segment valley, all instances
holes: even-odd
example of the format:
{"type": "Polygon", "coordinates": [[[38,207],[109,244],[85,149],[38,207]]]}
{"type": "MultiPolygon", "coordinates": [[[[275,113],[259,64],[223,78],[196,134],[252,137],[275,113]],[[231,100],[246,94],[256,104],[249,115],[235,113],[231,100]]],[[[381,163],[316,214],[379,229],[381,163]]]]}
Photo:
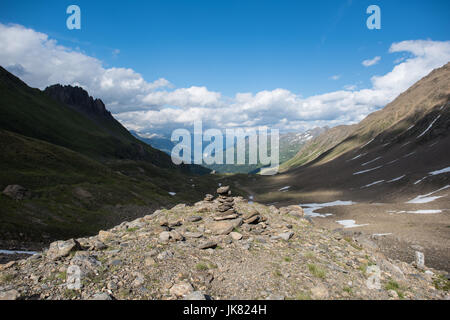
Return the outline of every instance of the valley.
{"type": "MultiPolygon", "coordinates": [[[[146,258],[147,267],[159,265],[158,270],[170,284],[178,268],[172,264],[173,250],[184,252],[177,258],[184,261],[205,260],[203,249],[210,255],[223,248],[215,257],[223,280],[237,274],[236,264],[226,262],[234,259],[247,262],[242,282],[252,280],[251,269],[266,274],[269,268],[271,286],[277,286],[274,277],[291,277],[286,268],[273,270],[272,256],[289,262],[291,258],[281,258],[280,254],[311,256],[318,253],[317,242],[328,259],[334,259],[335,250],[368,250],[349,256],[361,262],[339,260],[333,270],[339,270],[344,264],[354,269],[342,271],[358,281],[357,298],[386,298],[386,292],[378,294],[360,289],[366,275],[353,270],[365,270],[368,261],[376,260],[387,268],[383,279],[389,281],[399,269],[385,266],[393,263],[403,266],[398,276],[409,298],[443,299],[437,279],[444,277],[440,272],[450,272],[450,204],[448,194],[450,190],[450,63],[421,80],[383,109],[370,115],[358,124],[317,130],[315,134],[290,134],[283,150],[291,150],[290,159],[285,158],[279,174],[267,177],[234,167],[221,173],[196,165],[174,166],[166,152],[155,149],[138,139],[113,118],[99,99],[95,100],[81,88],[53,86],[43,91],[32,89],[4,69],[0,70],[1,153],[0,237],[0,262],[7,269],[14,266],[14,260],[27,258],[25,273],[35,269],[33,260],[38,259],[47,277],[52,277],[47,256],[55,246],[71,243],[70,248],[76,251],[74,258],[64,253],[58,263],[72,264],[94,251],[95,257],[114,267],[115,260],[104,256],[106,247],[136,269],[136,261],[146,258]],[[429,277],[414,284],[414,289],[405,282],[403,272],[414,278],[418,252],[423,252],[429,277]],[[129,242],[146,244],[154,254],[127,250],[129,242]],[[257,253],[264,261],[255,265],[249,256],[257,253]],[[225,196],[222,186],[232,186],[233,197],[225,196]],[[423,289],[433,280],[437,291],[423,289]],[[165,216],[178,220],[167,224],[165,216]],[[102,239],[105,232],[115,239],[102,239]],[[226,226],[226,231],[210,231],[226,226]],[[191,253],[185,248],[198,248],[191,253]],[[216,188],[220,197],[214,199],[216,188]],[[293,140],[299,142],[291,149],[293,140]]],[[[346,276],[326,285],[325,293],[317,291],[317,281],[308,280],[308,272],[314,274],[317,267],[309,266],[310,271],[299,270],[301,276],[296,288],[285,283],[283,297],[346,298],[346,276]]],[[[262,289],[252,285],[250,292],[240,292],[234,278],[229,287],[216,282],[197,287],[208,291],[217,298],[233,298],[226,292],[231,291],[240,298],[258,298],[262,289]]],[[[158,285],[143,289],[116,292],[117,296],[138,298],[155,297],[162,299],[180,297],[175,288],[169,292],[158,285]]],[[[27,290],[17,294],[25,297],[68,298],[53,285],[41,292],[33,283],[25,282],[27,290]]],[[[110,276],[122,278],[126,284],[129,278],[116,267],[112,275],[102,268],[103,280],[98,280],[103,286],[110,276]]],[[[83,293],[77,292],[72,298],[89,298],[93,291],[103,290],[92,282],[83,293]]],[[[387,290],[389,298],[403,296],[403,291],[387,290]]],[[[332,264],[319,258],[324,275],[332,264]]],[[[145,277],[157,277],[154,269],[145,277]]],[[[108,298],[117,289],[109,289],[108,298]]],[[[140,279],[142,271],[134,270],[140,279]]],[[[7,293],[16,296],[14,289],[7,293]]]]}

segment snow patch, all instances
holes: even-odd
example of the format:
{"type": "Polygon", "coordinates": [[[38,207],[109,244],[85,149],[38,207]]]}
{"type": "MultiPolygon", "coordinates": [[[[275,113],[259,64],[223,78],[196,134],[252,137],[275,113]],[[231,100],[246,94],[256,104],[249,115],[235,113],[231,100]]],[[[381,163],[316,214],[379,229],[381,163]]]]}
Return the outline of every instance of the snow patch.
{"type": "Polygon", "coordinates": [[[387,165],[394,163],[400,160],[398,159],[394,159],[396,160],[393,160],[387,163],[387,165]]]}
{"type": "Polygon", "coordinates": [[[436,175],[444,173],[450,172],[450,167],[449,167],[439,170],[431,172],[428,173],[431,175],[436,175]]]}
{"type": "Polygon", "coordinates": [[[359,171],[352,174],[355,175],[356,175],[372,171],[380,168],[384,166],[378,166],[370,169],[359,171]]]}
{"type": "Polygon", "coordinates": [[[378,180],[380,181],[376,181],[361,187],[362,188],[360,189],[365,188],[378,184],[379,184],[385,181],[383,180],[378,180]]]}
{"type": "Polygon", "coordinates": [[[430,196],[433,194],[441,191],[446,189],[450,187],[450,185],[449,185],[444,186],[444,187],[427,194],[423,195],[420,195],[413,199],[406,202],[407,203],[419,204],[424,203],[428,203],[433,201],[439,198],[446,196],[447,195],[441,196],[430,196]]]}
{"type": "Polygon", "coordinates": [[[370,161],[363,163],[362,166],[364,166],[368,164],[372,163],[382,158],[381,156],[378,157],[370,161]]]}
{"type": "Polygon", "coordinates": [[[416,153],[416,151],[414,151],[412,152],[407,154],[402,157],[404,158],[408,157],[416,153]]]}
{"type": "Polygon", "coordinates": [[[367,154],[368,153],[361,153],[363,154],[359,154],[353,158],[346,161],[350,161],[355,160],[367,154]]]}
{"type": "Polygon", "coordinates": [[[174,196],[177,194],[174,192],[169,192],[168,191],[169,195],[174,196]]]}
{"type": "Polygon", "coordinates": [[[348,201],[344,201],[338,200],[336,201],[325,203],[319,203],[301,204],[299,205],[303,208],[305,216],[316,217],[326,217],[331,215],[333,214],[329,213],[321,214],[314,211],[327,207],[340,206],[351,205],[356,204],[356,202],[348,201]]]}
{"type": "Polygon", "coordinates": [[[287,191],[290,187],[291,186],[286,186],[281,188],[277,191],[285,191],[286,190],[287,191]]]}
{"type": "Polygon", "coordinates": [[[364,226],[369,225],[367,224],[362,224],[358,225],[355,220],[347,219],[349,220],[341,220],[335,221],[338,223],[344,226],[344,228],[352,228],[364,226]]]}
{"type": "Polygon", "coordinates": [[[359,148],[362,149],[363,148],[369,144],[373,141],[374,141],[375,138],[372,139],[361,147],[359,148]]]}
{"type": "Polygon", "coordinates": [[[418,214],[435,214],[443,212],[441,211],[443,210],[435,209],[421,209],[423,210],[407,211],[404,210],[400,211],[387,211],[390,213],[397,213],[395,214],[401,213],[418,214]]]}
{"type": "Polygon", "coordinates": [[[404,144],[399,147],[402,148],[407,145],[411,143],[410,141],[408,142],[407,142],[404,144]]]}
{"type": "Polygon", "coordinates": [[[21,254],[34,255],[38,253],[39,252],[32,251],[28,251],[12,250],[0,250],[0,254],[21,254]]]}
{"type": "Polygon", "coordinates": [[[395,178],[386,182],[390,183],[393,182],[400,180],[404,177],[406,176],[404,175],[403,174],[402,176],[395,178]]]}
{"type": "Polygon", "coordinates": [[[427,132],[429,131],[429,130],[440,117],[442,115],[438,115],[431,123],[424,132],[421,133],[416,139],[420,138],[422,136],[427,132]]]}
{"type": "Polygon", "coordinates": [[[424,177],[414,182],[414,186],[415,185],[419,183],[425,179],[428,178],[426,177],[428,176],[424,177]]]}

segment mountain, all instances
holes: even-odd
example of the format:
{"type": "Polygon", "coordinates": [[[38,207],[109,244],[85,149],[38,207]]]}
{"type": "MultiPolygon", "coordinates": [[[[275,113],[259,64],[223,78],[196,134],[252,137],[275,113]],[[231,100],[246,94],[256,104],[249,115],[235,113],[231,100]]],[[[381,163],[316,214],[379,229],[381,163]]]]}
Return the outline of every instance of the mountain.
{"type": "MultiPolygon", "coordinates": [[[[434,115],[439,115],[440,108],[447,104],[449,93],[448,87],[450,63],[433,71],[400,95],[392,102],[382,109],[369,115],[357,125],[336,127],[312,140],[301,149],[296,156],[283,166],[285,170],[312,162],[323,163],[332,160],[345,153],[358,147],[363,148],[368,144],[372,146],[377,144],[392,143],[405,140],[409,135],[413,135],[424,126],[429,124],[434,115]]],[[[436,132],[440,130],[435,128],[431,131],[436,132]]]]}
{"type": "Polygon", "coordinates": [[[450,62],[420,80],[382,109],[369,115],[358,124],[333,128],[308,142],[293,159],[285,163],[281,174],[270,177],[257,177],[250,181],[239,178],[238,184],[254,196],[255,200],[280,205],[294,203],[309,208],[308,214],[315,218],[315,223],[327,228],[338,228],[347,223],[356,224],[343,227],[372,235],[382,235],[379,245],[386,254],[393,258],[408,261],[414,258],[414,248],[419,246],[424,253],[429,264],[441,269],[450,270],[448,245],[450,221],[448,217],[450,202],[449,192],[450,184],[450,62]]]}
{"type": "Polygon", "coordinates": [[[86,91],[80,88],[60,85],[52,86],[43,91],[29,87],[17,77],[0,67],[0,145],[2,152],[0,156],[0,191],[6,191],[0,197],[0,240],[13,239],[22,243],[90,234],[120,221],[142,215],[149,210],[181,201],[192,202],[199,200],[217,185],[208,175],[202,176],[193,173],[208,173],[207,169],[197,166],[175,166],[168,155],[138,140],[114,119],[101,100],[90,97],[86,91]],[[22,189],[27,190],[22,200],[22,189]]]}
{"type": "MultiPolygon", "coordinates": [[[[303,145],[327,130],[329,128],[319,128],[317,127],[301,133],[296,133],[292,132],[279,135],[279,150],[280,164],[284,163],[296,155],[303,145]]],[[[263,166],[261,163],[248,165],[249,159],[249,141],[246,137],[245,150],[245,158],[246,164],[221,164],[203,165],[206,167],[220,173],[250,173],[257,174],[263,166]]],[[[235,160],[237,157],[237,149],[236,144],[232,147],[234,148],[235,160]]],[[[268,151],[269,155],[271,149],[269,143],[268,151]]],[[[227,148],[224,151],[224,159],[227,152],[227,148]]],[[[270,141],[270,135],[268,135],[268,141],[270,141]]]]}

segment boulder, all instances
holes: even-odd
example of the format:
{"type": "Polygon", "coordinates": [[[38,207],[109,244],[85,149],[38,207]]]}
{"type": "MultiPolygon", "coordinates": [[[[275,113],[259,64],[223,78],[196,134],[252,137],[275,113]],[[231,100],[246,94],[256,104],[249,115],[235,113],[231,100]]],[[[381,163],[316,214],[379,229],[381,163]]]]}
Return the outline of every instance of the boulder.
{"type": "Polygon", "coordinates": [[[198,247],[200,249],[206,249],[213,248],[217,246],[217,243],[216,242],[211,240],[206,240],[208,241],[205,241],[199,244],[198,247]]]}
{"type": "Polygon", "coordinates": [[[221,186],[223,187],[219,187],[216,192],[220,195],[224,195],[228,193],[230,191],[230,187],[228,186],[221,186]]]}
{"type": "Polygon", "coordinates": [[[20,293],[17,290],[14,289],[10,290],[1,292],[0,290],[0,300],[16,300],[20,297],[20,293]]]}
{"type": "Polygon", "coordinates": [[[241,240],[243,236],[241,233],[235,232],[231,232],[230,235],[232,239],[238,241],[236,240],[241,240]]]}
{"type": "Polygon", "coordinates": [[[101,230],[100,232],[99,230],[98,238],[100,241],[105,242],[110,239],[114,237],[114,234],[112,232],[106,231],[101,230]]]}
{"type": "Polygon", "coordinates": [[[30,197],[31,193],[25,188],[19,185],[9,185],[3,190],[3,194],[15,200],[22,200],[30,197]]]}
{"type": "Polygon", "coordinates": [[[177,297],[183,297],[188,295],[194,292],[194,288],[192,286],[189,282],[184,281],[173,285],[170,289],[169,292],[173,295],[177,297]]]}
{"type": "Polygon", "coordinates": [[[239,227],[242,223],[242,218],[239,218],[231,220],[215,221],[211,223],[207,224],[207,228],[214,234],[217,235],[228,235],[235,228],[239,227]]]}
{"type": "Polygon", "coordinates": [[[51,243],[49,248],[47,252],[47,257],[51,260],[56,260],[62,257],[68,256],[71,251],[81,250],[81,246],[77,241],[73,239],[70,239],[66,241],[58,241],[51,243]]]}

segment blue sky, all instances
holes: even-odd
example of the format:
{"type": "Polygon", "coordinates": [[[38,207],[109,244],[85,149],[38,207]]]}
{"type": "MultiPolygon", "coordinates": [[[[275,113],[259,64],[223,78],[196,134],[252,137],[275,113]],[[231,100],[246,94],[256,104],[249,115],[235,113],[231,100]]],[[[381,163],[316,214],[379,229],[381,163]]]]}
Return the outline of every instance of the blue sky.
{"type": "MultiPolygon", "coordinates": [[[[385,75],[392,71],[396,60],[404,56],[411,58],[411,51],[388,52],[393,44],[408,40],[430,40],[437,42],[449,40],[450,22],[448,16],[450,5],[449,1],[284,1],[169,1],[57,1],[3,1],[0,5],[0,23],[6,25],[14,23],[44,34],[65,47],[101,61],[103,68],[131,68],[148,82],[161,78],[167,79],[172,85],[171,90],[178,88],[204,87],[211,92],[220,92],[222,100],[233,99],[236,93],[256,93],[281,88],[301,98],[338,91],[353,85],[352,89],[373,88],[372,77],[385,75]],[[65,10],[69,4],[78,4],[81,9],[82,30],[67,30],[65,23],[67,16],[65,10]],[[381,7],[381,30],[368,30],[366,26],[366,7],[375,3],[381,7]],[[381,60],[376,64],[366,68],[361,62],[378,56],[381,60]]],[[[175,103],[169,102],[156,107],[160,109],[166,104],[176,108],[175,103]]],[[[122,109],[113,110],[115,104],[110,102],[114,113],[122,113],[122,109]]],[[[333,114],[324,114],[323,119],[333,118],[333,114]]],[[[374,105],[366,111],[372,111],[380,106],[374,105]]],[[[154,98],[151,104],[155,110],[154,98]]]]}

